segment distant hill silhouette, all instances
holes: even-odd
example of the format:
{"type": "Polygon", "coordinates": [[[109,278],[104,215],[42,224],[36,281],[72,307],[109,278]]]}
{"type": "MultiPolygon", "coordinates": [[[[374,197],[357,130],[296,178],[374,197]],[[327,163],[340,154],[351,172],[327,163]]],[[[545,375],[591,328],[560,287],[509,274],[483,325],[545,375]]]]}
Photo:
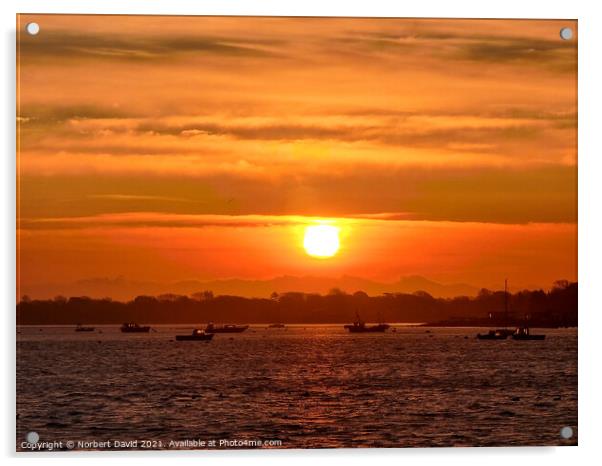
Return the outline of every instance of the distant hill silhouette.
{"type": "Polygon", "coordinates": [[[25,295],[17,306],[17,324],[73,324],[77,323],[116,324],[127,321],[146,323],[187,323],[196,324],[211,321],[219,322],[260,323],[278,322],[289,323],[334,323],[352,321],[358,310],[365,321],[412,322],[438,322],[442,325],[514,325],[527,320],[532,327],[577,326],[577,283],[558,280],[550,291],[526,290],[508,295],[509,319],[503,313],[505,296],[503,291],[480,290],[475,297],[436,298],[423,291],[412,293],[385,293],[373,297],[361,290],[350,294],[336,288],[325,294],[294,292],[274,293],[268,298],[252,298],[217,294],[212,290],[200,290],[188,296],[172,293],[155,296],[141,295],[130,301],[122,302],[109,299],[94,299],[86,296],[66,298],[59,296],[50,300],[33,300],[25,295]]]}
{"type": "Polygon", "coordinates": [[[435,297],[475,296],[480,288],[466,284],[442,284],[417,275],[405,276],[392,283],[384,283],[351,276],[345,276],[338,278],[282,276],[265,280],[228,279],[209,281],[183,281],[166,284],[150,282],[132,281],[122,278],[96,278],[78,281],[67,286],[61,285],[36,286],[36,293],[24,289],[24,294],[30,294],[36,297],[49,298],[64,293],[64,289],[69,289],[71,295],[99,298],[109,296],[117,300],[129,300],[139,295],[158,295],[168,293],[188,295],[199,290],[208,289],[219,295],[233,295],[247,297],[269,297],[273,292],[282,293],[291,291],[326,294],[330,289],[337,288],[350,293],[361,290],[370,295],[380,295],[386,293],[413,293],[417,291],[424,291],[435,297]]]}

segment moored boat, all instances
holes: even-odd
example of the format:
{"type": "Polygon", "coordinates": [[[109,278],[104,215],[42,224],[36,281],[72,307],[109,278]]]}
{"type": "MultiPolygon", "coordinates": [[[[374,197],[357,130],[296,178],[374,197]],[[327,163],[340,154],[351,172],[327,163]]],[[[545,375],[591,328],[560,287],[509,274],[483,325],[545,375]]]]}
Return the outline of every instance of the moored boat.
{"type": "Polygon", "coordinates": [[[95,329],[95,327],[87,326],[83,326],[82,324],[78,323],[76,326],[75,331],[78,332],[93,332],[95,329]]]}
{"type": "Polygon", "coordinates": [[[132,322],[127,322],[129,323],[124,323],[121,327],[121,332],[126,333],[147,333],[151,330],[151,326],[140,326],[139,324],[132,322]]]}
{"type": "Polygon", "coordinates": [[[229,324],[219,326],[215,326],[211,321],[204,329],[205,333],[239,333],[243,332],[250,327],[247,325],[240,326],[229,324]]]}
{"type": "Polygon", "coordinates": [[[531,334],[529,327],[518,327],[512,335],[513,340],[545,340],[545,334],[531,334]]]}
{"type": "Polygon", "coordinates": [[[484,340],[504,340],[508,338],[508,334],[505,330],[507,329],[498,329],[496,330],[490,330],[488,333],[482,334],[481,333],[477,334],[477,339],[484,340]]]}
{"type": "Polygon", "coordinates": [[[194,329],[190,335],[176,335],[176,341],[210,341],[214,336],[214,334],[208,333],[200,329],[194,329]]]}
{"type": "Polygon", "coordinates": [[[344,328],[348,330],[351,333],[381,333],[386,331],[391,325],[382,322],[378,324],[372,325],[368,325],[362,321],[358,313],[356,313],[356,321],[351,324],[344,325],[344,328]]]}
{"type": "Polygon", "coordinates": [[[285,324],[281,323],[273,323],[268,326],[268,328],[285,328],[285,324]]]}

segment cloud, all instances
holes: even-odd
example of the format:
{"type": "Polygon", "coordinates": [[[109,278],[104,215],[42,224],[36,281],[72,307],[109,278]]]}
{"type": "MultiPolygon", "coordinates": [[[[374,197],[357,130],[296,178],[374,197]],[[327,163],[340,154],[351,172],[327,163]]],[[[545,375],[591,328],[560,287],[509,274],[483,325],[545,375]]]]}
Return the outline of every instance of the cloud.
{"type": "Polygon", "coordinates": [[[573,71],[576,66],[576,41],[562,41],[557,34],[545,34],[543,30],[539,37],[528,36],[517,32],[504,32],[494,33],[495,25],[491,23],[490,31],[485,32],[487,21],[463,21],[463,28],[457,20],[455,28],[450,26],[450,22],[436,22],[427,20],[422,22],[418,20],[400,25],[398,32],[363,31],[357,32],[350,31],[345,35],[337,38],[337,42],[351,48],[357,53],[361,52],[368,56],[375,55],[382,59],[382,53],[392,53],[396,55],[422,55],[427,66],[432,64],[431,58],[436,57],[441,60],[454,61],[484,62],[490,65],[504,65],[515,62],[528,67],[550,68],[556,71],[573,71]]]}
{"type": "Polygon", "coordinates": [[[85,217],[89,215],[151,211],[178,214],[245,215],[294,215],[330,217],[380,216],[387,212],[402,213],[404,219],[475,221],[499,223],[556,222],[577,222],[577,171],[575,166],[552,166],[524,168],[436,168],[414,167],[410,169],[385,165],[378,168],[359,167],[342,175],[338,172],[326,170],[304,177],[289,173],[266,179],[257,177],[239,176],[231,172],[218,174],[214,172],[203,176],[140,176],[136,175],[102,176],[95,174],[40,176],[24,175],[21,180],[20,209],[22,217],[31,219],[53,217],[85,217]]]}
{"type": "MultiPolygon", "coordinates": [[[[290,115],[285,119],[274,117],[238,117],[225,115],[140,118],[131,117],[115,118],[108,109],[92,109],[87,116],[74,116],[78,109],[58,108],[54,117],[51,110],[24,112],[30,123],[21,129],[23,134],[45,127],[44,118],[55,123],[54,137],[24,139],[23,149],[55,152],[68,150],[75,153],[120,154],[128,155],[143,154],[196,154],[203,151],[202,144],[226,139],[233,141],[272,141],[283,142],[316,141],[343,143],[365,143],[397,147],[420,148],[437,148],[442,151],[476,152],[482,154],[492,153],[515,143],[542,143],[552,130],[574,129],[576,115],[571,112],[558,113],[503,110],[498,113],[478,114],[438,114],[410,113],[400,116],[374,114],[290,115]]],[[[246,151],[241,144],[240,151],[246,151]]]]}
{"type": "Polygon", "coordinates": [[[96,105],[90,103],[75,105],[45,104],[38,103],[33,105],[27,105],[21,106],[20,110],[23,115],[27,115],[28,120],[35,124],[46,124],[50,123],[63,124],[71,120],[83,119],[110,120],[140,117],[146,116],[139,112],[127,111],[116,106],[96,105]]]}
{"type": "Polygon", "coordinates": [[[557,30],[567,21],[526,21],[369,19],[101,17],[26,16],[43,24],[42,33],[35,37],[20,35],[19,168],[23,182],[21,199],[23,212],[34,217],[59,216],[62,208],[71,215],[148,210],[196,214],[378,214],[382,212],[409,212],[413,218],[495,222],[572,221],[576,218],[576,73],[560,72],[574,63],[577,41],[560,41],[557,30]]]}
{"type": "MultiPolygon", "coordinates": [[[[253,215],[205,215],[177,214],[154,212],[127,212],[123,213],[100,214],[94,216],[53,218],[21,219],[19,227],[26,230],[45,229],[75,229],[101,227],[181,227],[192,228],[215,227],[260,227],[294,225],[306,225],[320,220],[321,218],[297,216],[253,215]]],[[[346,219],[338,219],[340,223],[346,219]]],[[[360,215],[353,218],[362,218],[360,215]]]]}
{"type": "Polygon", "coordinates": [[[94,199],[98,199],[116,201],[162,201],[183,203],[194,202],[190,199],[181,198],[164,196],[142,195],[125,194],[94,194],[87,197],[94,199]]]}
{"type": "Polygon", "coordinates": [[[571,71],[576,65],[575,44],[555,38],[551,40],[537,40],[532,38],[518,37],[505,38],[495,37],[486,37],[459,45],[457,58],[480,62],[493,63],[519,62],[527,66],[550,66],[565,71],[571,71]]]}
{"type": "Polygon", "coordinates": [[[215,36],[182,35],[178,36],[162,34],[147,36],[114,32],[106,34],[98,34],[81,31],[76,32],[49,28],[40,37],[24,35],[20,37],[20,53],[32,60],[47,61],[59,58],[63,60],[92,58],[96,60],[121,61],[168,61],[196,54],[205,54],[236,58],[245,57],[259,57],[263,58],[278,57],[268,48],[278,42],[215,36]]]}

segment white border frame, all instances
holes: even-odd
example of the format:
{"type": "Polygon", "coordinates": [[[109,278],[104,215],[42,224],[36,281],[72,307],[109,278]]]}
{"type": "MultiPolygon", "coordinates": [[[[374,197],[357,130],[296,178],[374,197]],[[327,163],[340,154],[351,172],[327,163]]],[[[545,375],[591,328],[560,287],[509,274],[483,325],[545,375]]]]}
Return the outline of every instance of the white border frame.
{"type": "Polygon", "coordinates": [[[597,265],[602,262],[600,240],[602,236],[601,210],[596,204],[596,199],[602,199],[601,167],[602,145],[598,136],[600,123],[595,117],[602,105],[600,86],[602,82],[602,23],[598,3],[591,0],[544,1],[512,0],[489,2],[462,0],[424,0],[417,2],[374,0],[220,0],[157,0],[153,2],[136,0],[105,0],[98,2],[59,0],[48,1],[38,0],[5,1],[1,2],[3,69],[1,75],[4,107],[0,113],[2,137],[6,144],[3,156],[1,218],[1,250],[0,285],[3,299],[1,344],[5,376],[0,384],[4,417],[0,430],[3,456],[8,456],[10,464],[18,457],[27,464],[39,458],[65,462],[86,462],[104,464],[108,460],[120,463],[133,459],[155,464],[175,460],[229,464],[240,461],[253,464],[274,464],[286,461],[296,465],[309,461],[327,464],[339,460],[352,465],[372,460],[384,464],[418,460],[427,464],[499,464],[544,461],[550,465],[583,462],[600,456],[599,443],[602,383],[596,355],[601,353],[599,332],[602,327],[602,297],[597,288],[597,265]],[[354,450],[307,450],[196,452],[149,452],[123,453],[115,452],[14,454],[15,406],[15,349],[15,81],[15,17],[16,13],[55,13],[231,15],[403,17],[554,18],[579,19],[579,290],[580,308],[579,351],[579,443],[578,447],[354,450]]]}

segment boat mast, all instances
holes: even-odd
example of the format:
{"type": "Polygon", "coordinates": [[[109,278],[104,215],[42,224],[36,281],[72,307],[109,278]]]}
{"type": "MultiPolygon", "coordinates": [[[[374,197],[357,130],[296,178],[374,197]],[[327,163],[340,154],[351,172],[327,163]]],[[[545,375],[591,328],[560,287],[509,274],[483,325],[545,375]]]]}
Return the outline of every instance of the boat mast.
{"type": "Polygon", "coordinates": [[[507,328],[508,322],[508,302],[507,283],[507,279],[505,279],[504,298],[504,307],[505,311],[504,312],[505,328],[507,328]]]}

